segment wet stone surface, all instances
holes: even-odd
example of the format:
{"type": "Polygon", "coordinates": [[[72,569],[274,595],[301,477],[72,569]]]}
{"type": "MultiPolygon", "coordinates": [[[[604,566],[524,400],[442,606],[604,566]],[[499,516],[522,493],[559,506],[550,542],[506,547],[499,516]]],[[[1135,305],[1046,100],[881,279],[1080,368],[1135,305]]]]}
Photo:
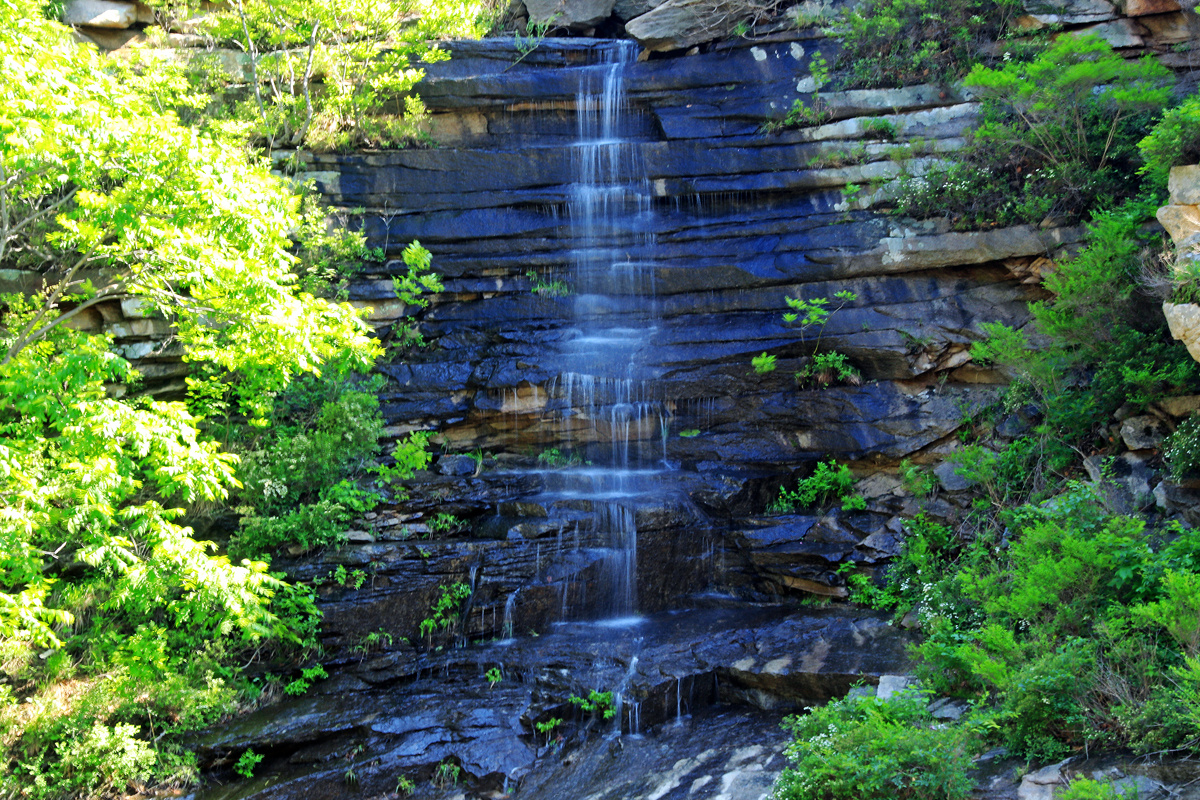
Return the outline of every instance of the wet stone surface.
{"type": "Polygon", "coordinates": [[[907,668],[906,635],[880,618],[843,609],[801,610],[777,606],[739,606],[711,597],[706,607],[625,619],[555,625],[544,635],[419,655],[405,646],[341,668],[307,694],[234,721],[198,739],[195,748],[218,781],[200,794],[201,800],[347,797],[349,783],[364,796],[391,792],[400,776],[426,784],[442,763],[458,766],[461,786],[474,797],[507,788],[528,797],[684,797],[694,784],[699,797],[760,798],[782,765],[776,756],[783,740],[777,725],[785,713],[844,694],[855,681],[872,682],[907,668]],[[249,747],[266,756],[255,779],[221,784],[234,760],[249,747]],[[594,691],[613,692],[613,714],[585,713],[568,699],[594,691]],[[503,677],[490,683],[489,670],[503,677]]]}

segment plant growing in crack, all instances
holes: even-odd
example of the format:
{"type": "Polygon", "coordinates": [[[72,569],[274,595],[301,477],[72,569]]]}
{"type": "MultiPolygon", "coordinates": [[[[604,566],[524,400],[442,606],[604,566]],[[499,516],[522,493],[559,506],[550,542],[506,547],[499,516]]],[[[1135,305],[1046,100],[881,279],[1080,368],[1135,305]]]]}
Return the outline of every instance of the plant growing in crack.
{"type": "Polygon", "coordinates": [[[801,298],[785,297],[787,304],[792,310],[783,314],[784,321],[789,324],[798,323],[801,343],[807,345],[806,336],[811,329],[816,328],[816,336],[808,363],[794,374],[801,387],[811,385],[823,387],[836,383],[846,383],[857,385],[861,382],[861,375],[846,355],[835,350],[820,352],[824,328],[831,318],[848,304],[857,301],[859,295],[849,290],[836,292],[832,299],[839,303],[831,308],[831,297],[819,297],[808,300],[801,298]]]}

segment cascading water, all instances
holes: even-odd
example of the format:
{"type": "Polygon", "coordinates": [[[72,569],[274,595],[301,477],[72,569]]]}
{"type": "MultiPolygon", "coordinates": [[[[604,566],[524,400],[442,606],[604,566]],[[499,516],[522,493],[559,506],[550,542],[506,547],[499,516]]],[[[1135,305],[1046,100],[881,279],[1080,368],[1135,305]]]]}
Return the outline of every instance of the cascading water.
{"type": "Polygon", "coordinates": [[[577,138],[572,151],[575,178],[570,203],[574,329],[564,348],[565,369],[556,386],[567,408],[563,415],[563,436],[573,446],[588,446],[593,468],[565,471],[558,494],[565,501],[587,504],[595,531],[606,545],[600,597],[594,598],[586,609],[574,609],[567,613],[616,618],[631,616],[637,609],[637,552],[636,499],[653,490],[651,483],[662,468],[658,446],[653,456],[642,445],[661,441],[665,408],[639,367],[643,348],[656,329],[657,312],[654,286],[651,190],[636,144],[626,135],[629,117],[623,90],[623,71],[637,53],[633,42],[615,42],[603,49],[598,63],[581,69],[577,99],[577,138]]]}

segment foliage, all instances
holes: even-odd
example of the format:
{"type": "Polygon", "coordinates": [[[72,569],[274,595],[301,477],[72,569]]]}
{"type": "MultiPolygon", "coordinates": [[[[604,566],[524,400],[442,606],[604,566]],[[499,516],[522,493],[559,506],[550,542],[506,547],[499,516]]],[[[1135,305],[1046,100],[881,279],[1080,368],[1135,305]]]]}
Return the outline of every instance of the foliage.
{"type": "Polygon", "coordinates": [[[899,465],[899,474],[906,490],[916,497],[923,498],[931,495],[938,485],[937,477],[930,471],[923,470],[908,459],[903,459],[899,465]]]}
{"type": "Polygon", "coordinates": [[[262,754],[255,753],[252,749],[247,749],[240,756],[234,767],[234,771],[245,778],[249,778],[253,776],[254,770],[258,763],[262,761],[264,757],[262,754]]]}
{"type": "Polygon", "coordinates": [[[787,324],[799,323],[800,344],[806,344],[806,335],[811,328],[816,328],[817,335],[812,347],[809,362],[794,375],[800,385],[827,386],[838,382],[856,384],[861,383],[861,375],[851,364],[845,355],[836,351],[824,352],[820,350],[824,329],[832,317],[850,303],[857,301],[858,295],[848,289],[836,292],[834,297],[839,304],[830,310],[831,299],[827,297],[818,297],[808,300],[801,298],[785,297],[786,303],[793,310],[782,315],[787,324]]]}
{"type": "Polygon", "coordinates": [[[1171,167],[1197,163],[1200,159],[1200,95],[1190,95],[1178,105],[1165,111],[1161,119],[1138,145],[1143,162],[1140,172],[1145,175],[1152,188],[1161,190],[1166,187],[1171,167]]]}
{"type": "Polygon", "coordinates": [[[867,0],[848,12],[834,29],[844,47],[837,65],[849,72],[845,82],[848,87],[870,87],[902,86],[926,82],[948,82],[957,79],[975,62],[982,47],[997,39],[1011,18],[1022,6],[1014,0],[880,0],[867,0]]]}
{"type": "Polygon", "coordinates": [[[982,102],[982,121],[952,164],[901,178],[897,212],[913,216],[954,216],[960,228],[1040,222],[1045,218],[1068,220],[1082,215],[1089,209],[1114,205],[1138,192],[1136,175],[1140,160],[1137,144],[1149,129],[1152,116],[1169,102],[1172,73],[1151,59],[1125,60],[1096,36],[1062,36],[1030,61],[1013,59],[994,69],[977,64],[963,82],[982,102]]]}
{"type": "Polygon", "coordinates": [[[779,495],[768,508],[769,513],[781,514],[793,513],[797,507],[808,507],[827,504],[835,500],[845,498],[851,490],[855,482],[854,476],[848,466],[838,464],[832,459],[827,462],[818,462],[812,475],[798,481],[796,491],[781,487],[779,495]]]}
{"type": "Polygon", "coordinates": [[[301,670],[301,677],[291,682],[284,686],[284,692],[290,695],[301,695],[307,692],[311,686],[313,681],[328,679],[328,674],[321,665],[317,664],[312,667],[305,668],[301,670]]]}
{"type": "Polygon", "coordinates": [[[485,677],[489,684],[489,688],[492,688],[503,680],[503,673],[499,667],[492,667],[487,670],[485,677]]]}
{"type": "Polygon", "coordinates": [[[536,732],[546,737],[546,740],[549,741],[551,733],[563,723],[563,719],[559,718],[551,718],[534,724],[536,732]]]}
{"type": "Polygon", "coordinates": [[[591,690],[586,698],[572,694],[567,700],[585,713],[592,714],[597,714],[606,720],[611,719],[615,716],[616,710],[614,705],[612,692],[601,692],[597,690],[591,690]]]}
{"type": "MultiPolygon", "coordinates": [[[[435,43],[446,37],[482,35],[487,24],[481,3],[419,3],[408,0],[337,0],[333,2],[245,0],[237,4],[210,9],[203,15],[202,32],[218,43],[243,51],[250,91],[245,91],[241,75],[234,76],[197,56],[189,66],[197,88],[213,97],[209,110],[211,127],[253,139],[269,150],[288,146],[332,150],[355,146],[405,146],[423,138],[422,126],[427,116],[422,102],[410,89],[425,75],[421,65],[449,58],[435,43]]],[[[199,10],[200,3],[190,2],[181,11],[185,16],[199,10]]]]}
{"type": "Polygon", "coordinates": [[[431,647],[433,633],[437,630],[453,631],[458,624],[463,604],[471,595],[471,590],[469,585],[465,583],[455,583],[449,587],[439,586],[441,593],[431,608],[430,616],[422,620],[420,627],[421,635],[427,637],[431,647]]]}
{"type": "Polygon", "coordinates": [[[1200,474],[1200,416],[1192,415],[1181,422],[1176,430],[1168,436],[1164,442],[1163,456],[1176,480],[1200,474]]]}
{"type": "Polygon", "coordinates": [[[795,373],[795,378],[800,385],[828,386],[835,384],[845,384],[858,385],[862,382],[861,373],[850,362],[848,357],[838,351],[815,353],[809,362],[795,373]]]}
{"type": "Polygon", "coordinates": [[[538,454],[536,461],[538,466],[557,469],[558,468],[572,467],[582,465],[582,460],[577,454],[571,453],[564,453],[557,448],[549,448],[538,454]]]}
{"type": "Polygon", "coordinates": [[[1136,291],[1143,237],[1139,227],[1150,211],[1146,203],[1130,203],[1114,211],[1099,214],[1088,230],[1087,246],[1073,258],[1059,263],[1045,284],[1055,297],[1029,304],[1035,324],[1020,331],[1001,324],[983,324],[987,339],[972,346],[972,356],[977,362],[1001,367],[1017,380],[1010,392],[1029,398],[1041,409],[1042,419],[1031,436],[1012,443],[1007,451],[992,456],[977,449],[957,457],[967,476],[982,483],[996,500],[1022,501],[1031,492],[1051,488],[1050,473],[1062,473],[1075,461],[1076,449],[1106,447],[1109,415],[1126,404],[1135,414],[1163,397],[1193,390],[1197,385],[1196,363],[1171,339],[1159,314],[1150,314],[1136,291]]]}
{"type": "Polygon", "coordinates": [[[762,127],[762,132],[773,132],[787,128],[796,128],[820,124],[828,118],[829,114],[825,102],[820,96],[820,92],[830,81],[828,62],[819,51],[814,51],[810,59],[809,70],[813,86],[809,105],[799,98],[794,100],[792,105],[783,119],[765,123],[762,127]]]}
{"type": "Polygon", "coordinates": [[[572,287],[565,281],[560,279],[548,280],[543,280],[534,269],[525,273],[531,283],[531,291],[534,295],[559,298],[570,296],[573,292],[572,287]]]}
{"type": "Polygon", "coordinates": [[[462,771],[460,766],[447,759],[438,764],[434,771],[432,780],[433,784],[439,788],[444,789],[450,786],[457,786],[462,771]]]}
{"type": "Polygon", "coordinates": [[[777,356],[764,352],[757,356],[754,356],[751,360],[752,366],[756,374],[762,375],[772,372],[776,369],[776,364],[777,356]]]}
{"type": "Polygon", "coordinates": [[[288,231],[298,228],[297,200],[263,165],[248,162],[242,148],[214,141],[182,125],[116,79],[89,49],[77,46],[65,29],[45,20],[21,0],[9,0],[0,10],[10,31],[0,42],[10,80],[0,103],[0,163],[0,199],[6,210],[0,230],[0,266],[37,271],[47,284],[35,307],[7,323],[5,363],[58,327],[100,303],[136,299],[148,315],[168,319],[193,361],[205,361],[241,375],[237,396],[247,411],[262,411],[263,400],[295,376],[347,350],[362,364],[376,352],[355,310],[295,291],[288,231]],[[254,308],[273,308],[273,314],[246,313],[254,308]]]}
{"type": "MultiPolygon", "coordinates": [[[[262,560],[233,560],[183,523],[219,514],[239,488],[238,501],[278,516],[293,512],[284,500],[343,508],[370,502],[345,481],[293,486],[252,456],[240,463],[209,435],[258,444],[286,456],[323,456],[332,451],[260,428],[283,415],[301,375],[346,376],[379,353],[356,309],[302,291],[297,272],[324,259],[352,259],[361,239],[322,240],[305,252],[302,241],[316,228],[291,190],[245,153],[243,144],[185,127],[175,113],[205,105],[161,65],[100,58],[25,0],[0,1],[0,63],[8,77],[0,91],[0,269],[25,271],[41,281],[41,289],[0,299],[0,490],[6,498],[0,516],[0,632],[5,680],[24,700],[18,709],[0,708],[4,732],[0,795],[51,798],[182,790],[196,780],[196,760],[181,745],[184,734],[258,702],[265,692],[245,671],[248,664],[314,645],[317,613],[310,591],[285,584],[262,560]],[[110,338],[71,329],[117,302],[144,317],[136,325],[173,334],[193,372],[189,403],[158,401],[144,392],[130,363],[110,350],[110,338]],[[261,494],[251,497],[236,483],[239,473],[261,494]]],[[[367,405],[346,400],[310,425],[317,432],[372,417],[367,405]]],[[[328,537],[309,513],[311,535],[328,537]]]]}
{"type": "MultiPolygon", "coordinates": [[[[240,430],[232,444],[242,461],[237,473],[242,486],[232,497],[243,517],[229,547],[235,555],[263,556],[296,544],[303,550],[341,545],[348,523],[356,516],[372,509],[379,501],[382,488],[371,491],[358,487],[371,473],[381,473],[375,462],[384,425],[375,393],[382,383],[381,375],[370,381],[356,381],[353,376],[340,376],[331,371],[325,378],[308,377],[300,379],[279,398],[273,424],[267,428],[247,427],[240,430]]],[[[386,473],[389,480],[407,478],[429,462],[425,435],[415,434],[397,444],[393,455],[396,465],[386,473]]]]}
{"type": "Polygon", "coordinates": [[[933,586],[920,601],[927,639],[915,649],[923,661],[918,675],[936,691],[993,697],[997,702],[995,738],[1015,754],[1034,761],[1052,760],[1088,742],[1131,746],[1140,752],[1198,745],[1193,726],[1200,717],[1200,673],[1193,654],[1200,643],[1200,540],[1195,532],[1176,529],[1151,548],[1142,519],[1106,513],[1094,489],[1076,484],[1047,504],[1011,508],[1001,515],[1009,539],[1007,549],[982,536],[966,544],[956,562],[929,563],[922,571],[933,586]]]}
{"type": "Polygon", "coordinates": [[[466,523],[454,515],[442,512],[444,513],[439,513],[429,520],[427,524],[432,534],[442,534],[451,535],[460,532],[466,528],[466,523]]]}
{"type": "Polygon", "coordinates": [[[974,785],[969,775],[971,734],[967,727],[937,727],[926,708],[927,696],[917,692],[904,692],[884,701],[871,696],[852,696],[818,708],[809,708],[807,714],[788,717],[783,724],[796,738],[785,750],[789,765],[778,778],[774,796],[783,800],[868,800],[875,798],[919,798],[923,800],[959,800],[968,796],[974,785]]]}
{"type": "Polygon", "coordinates": [[[1121,800],[1122,796],[1111,783],[1105,783],[1095,780],[1084,778],[1074,778],[1065,789],[1060,790],[1055,793],[1056,800],[1121,800]]]}

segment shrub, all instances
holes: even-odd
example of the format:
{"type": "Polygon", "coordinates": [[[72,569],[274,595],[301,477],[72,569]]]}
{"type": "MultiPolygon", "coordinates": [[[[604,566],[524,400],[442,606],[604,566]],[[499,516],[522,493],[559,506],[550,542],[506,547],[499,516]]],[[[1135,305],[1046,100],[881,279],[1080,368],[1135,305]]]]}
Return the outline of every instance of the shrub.
{"type": "Polygon", "coordinates": [[[769,508],[770,513],[791,513],[798,507],[808,507],[816,505],[823,505],[846,496],[852,488],[855,482],[854,475],[846,465],[840,465],[831,460],[818,463],[812,475],[799,481],[795,492],[782,486],[779,495],[769,508]]]}
{"type": "Polygon", "coordinates": [[[1172,76],[1167,69],[1148,59],[1130,62],[1117,55],[1107,43],[1094,36],[1062,36],[1031,61],[1012,60],[995,69],[977,64],[963,82],[982,102],[981,120],[966,148],[955,154],[957,163],[901,178],[897,210],[913,216],[953,216],[960,228],[1040,222],[1046,217],[1070,219],[1136,194],[1139,188],[1136,172],[1141,158],[1136,144],[1148,132],[1153,115],[1169,101],[1172,76]]]}
{"type": "Polygon", "coordinates": [[[1096,736],[1085,713],[1084,700],[1090,688],[1088,679],[1094,666],[1094,659],[1087,646],[1081,640],[1075,640],[1020,667],[1013,673],[1003,696],[1001,717],[1004,721],[1003,737],[1005,744],[1013,754],[1030,762],[1044,762],[1057,760],[1068,754],[1073,746],[1096,736]]]}
{"type": "Polygon", "coordinates": [[[866,0],[847,14],[835,30],[842,40],[843,50],[837,65],[848,70],[847,85],[857,87],[892,87],[924,82],[949,81],[960,77],[979,56],[980,48],[996,39],[1021,3],[1012,0],[866,0]]]}
{"type": "Polygon", "coordinates": [[[1192,415],[1181,422],[1176,431],[1169,435],[1164,442],[1163,456],[1170,468],[1172,475],[1177,479],[1193,476],[1200,472],[1200,416],[1192,415]]]}
{"type": "Polygon", "coordinates": [[[808,714],[788,717],[783,725],[796,736],[785,752],[789,762],[776,783],[774,796],[780,800],[864,800],[902,798],[925,800],[957,800],[968,796],[974,785],[967,772],[970,767],[970,733],[962,727],[936,727],[926,708],[927,696],[917,692],[905,692],[886,700],[863,696],[834,701],[821,708],[808,709],[808,714]]]}
{"type": "Polygon", "coordinates": [[[1170,167],[1197,163],[1200,159],[1200,95],[1191,95],[1177,106],[1166,111],[1162,118],[1138,144],[1144,163],[1139,172],[1145,175],[1152,189],[1162,190],[1166,188],[1170,167]]]}

